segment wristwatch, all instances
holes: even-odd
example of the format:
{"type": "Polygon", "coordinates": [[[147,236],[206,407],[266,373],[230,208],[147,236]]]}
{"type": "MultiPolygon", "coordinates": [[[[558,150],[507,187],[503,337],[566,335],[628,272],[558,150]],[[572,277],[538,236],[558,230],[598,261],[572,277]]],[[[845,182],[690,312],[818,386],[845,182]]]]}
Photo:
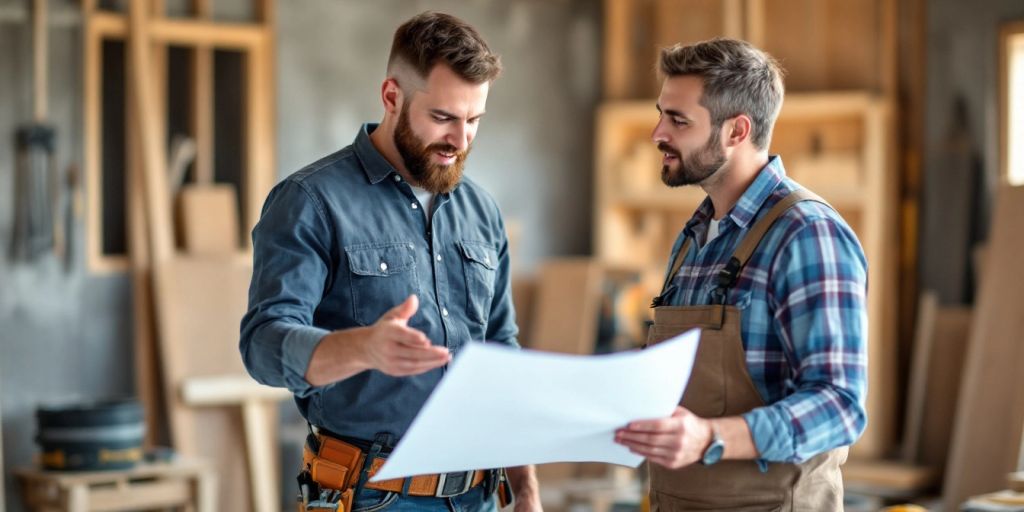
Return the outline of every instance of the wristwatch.
{"type": "Polygon", "coordinates": [[[704,466],[709,466],[718,462],[722,459],[725,448],[725,443],[718,434],[716,430],[712,426],[712,438],[710,443],[704,452],[700,461],[704,466]]]}

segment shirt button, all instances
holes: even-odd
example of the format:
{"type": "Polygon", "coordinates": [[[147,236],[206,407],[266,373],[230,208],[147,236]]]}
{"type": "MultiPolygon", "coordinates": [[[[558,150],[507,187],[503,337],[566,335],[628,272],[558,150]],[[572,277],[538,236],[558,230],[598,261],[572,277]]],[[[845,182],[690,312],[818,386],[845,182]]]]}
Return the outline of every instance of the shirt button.
{"type": "Polygon", "coordinates": [[[490,264],[490,261],[489,256],[485,255],[484,258],[484,262],[488,264],[490,264]]]}
{"type": "Polygon", "coordinates": [[[388,266],[385,261],[380,263],[380,268],[382,271],[386,271],[388,268],[388,266]]]}
{"type": "Polygon", "coordinates": [[[396,174],[393,178],[395,182],[400,182],[402,178],[401,177],[401,176],[396,174]]]}
{"type": "Polygon", "coordinates": [[[449,314],[447,309],[445,308],[443,308],[442,311],[442,316],[447,317],[448,317],[449,314]]]}
{"type": "Polygon", "coordinates": [[[438,262],[442,261],[442,258],[440,254],[438,254],[436,255],[436,259],[438,262]]]}
{"type": "Polygon", "coordinates": [[[418,209],[418,207],[417,203],[411,203],[411,208],[414,209],[418,209]]]}

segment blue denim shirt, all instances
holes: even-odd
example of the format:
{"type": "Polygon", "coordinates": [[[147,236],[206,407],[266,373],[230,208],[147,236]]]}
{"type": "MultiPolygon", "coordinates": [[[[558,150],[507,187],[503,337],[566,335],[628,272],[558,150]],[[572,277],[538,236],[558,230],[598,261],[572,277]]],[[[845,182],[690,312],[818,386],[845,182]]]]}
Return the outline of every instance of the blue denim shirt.
{"type": "Polygon", "coordinates": [[[424,332],[435,345],[448,347],[454,354],[469,341],[487,341],[519,346],[511,294],[507,237],[499,210],[494,200],[467,177],[450,193],[436,196],[429,225],[411,188],[373,145],[368,135],[377,127],[369,123],[361,128],[353,144],[289,176],[271,191],[253,233],[254,269],[249,295],[249,310],[242,320],[240,348],[246,368],[259,383],[291,389],[302,414],[311,423],[342,435],[371,440],[382,431],[401,438],[446,369],[438,368],[416,376],[395,378],[372,369],[322,387],[311,386],[304,378],[312,352],[329,331],[369,325],[413,293],[419,296],[420,307],[408,325],[424,332]]]}

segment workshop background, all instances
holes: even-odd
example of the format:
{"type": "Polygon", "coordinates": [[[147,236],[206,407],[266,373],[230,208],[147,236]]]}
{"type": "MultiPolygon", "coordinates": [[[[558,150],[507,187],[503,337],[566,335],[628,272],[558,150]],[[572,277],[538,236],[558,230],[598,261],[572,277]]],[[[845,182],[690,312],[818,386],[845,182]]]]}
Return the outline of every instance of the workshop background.
{"type": "MultiPolygon", "coordinates": [[[[658,152],[649,140],[660,83],[653,73],[658,47],[724,35],[747,39],[777,57],[786,71],[787,95],[772,144],[792,176],[830,201],[854,227],[870,260],[868,429],[844,467],[847,510],[875,510],[902,502],[942,510],[1023,510],[1024,418],[1024,265],[1024,2],[1015,0],[150,0],[0,0],[0,510],[131,510],[184,506],[207,510],[294,510],[295,479],[305,428],[287,392],[259,386],[244,373],[236,346],[251,265],[249,233],[270,186],[299,168],[352,142],[359,125],[381,119],[379,91],[394,28],[427,8],[455,14],[476,26],[503,60],[505,71],[493,88],[466,172],[495,197],[508,223],[521,341],[530,348],[580,354],[621,351],[637,347],[674,238],[704,195],[697,189],[666,189],[660,184],[658,152]],[[65,472],[40,470],[70,462],[43,457],[39,442],[68,427],[85,426],[127,442],[103,452],[109,471],[65,472]],[[76,413],[65,406],[98,402],[105,407],[76,413]],[[133,464],[140,441],[147,463],[133,464]]],[[[547,510],[643,510],[644,472],[591,463],[546,465],[538,469],[547,510]]]]}

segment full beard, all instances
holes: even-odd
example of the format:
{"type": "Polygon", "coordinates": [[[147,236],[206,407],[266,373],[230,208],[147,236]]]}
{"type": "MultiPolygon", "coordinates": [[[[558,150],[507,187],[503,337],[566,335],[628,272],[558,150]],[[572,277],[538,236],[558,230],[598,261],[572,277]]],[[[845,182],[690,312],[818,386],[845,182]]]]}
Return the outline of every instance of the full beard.
{"type": "Polygon", "coordinates": [[[703,147],[688,154],[685,158],[674,148],[664,143],[658,143],[658,149],[664,153],[675,155],[677,160],[677,168],[673,170],[669,165],[664,165],[661,174],[662,181],[668,186],[675,187],[702,183],[717,172],[726,162],[725,154],[719,143],[719,131],[715,129],[707,142],[703,147]]]}
{"type": "Polygon", "coordinates": [[[415,185],[420,187],[434,194],[450,193],[459,183],[463,173],[465,161],[468,156],[470,149],[459,153],[453,145],[442,143],[427,144],[412,132],[408,117],[407,104],[400,113],[394,136],[395,144],[415,185]],[[443,152],[455,155],[455,161],[450,164],[439,164],[431,161],[431,156],[437,152],[443,152]]]}

